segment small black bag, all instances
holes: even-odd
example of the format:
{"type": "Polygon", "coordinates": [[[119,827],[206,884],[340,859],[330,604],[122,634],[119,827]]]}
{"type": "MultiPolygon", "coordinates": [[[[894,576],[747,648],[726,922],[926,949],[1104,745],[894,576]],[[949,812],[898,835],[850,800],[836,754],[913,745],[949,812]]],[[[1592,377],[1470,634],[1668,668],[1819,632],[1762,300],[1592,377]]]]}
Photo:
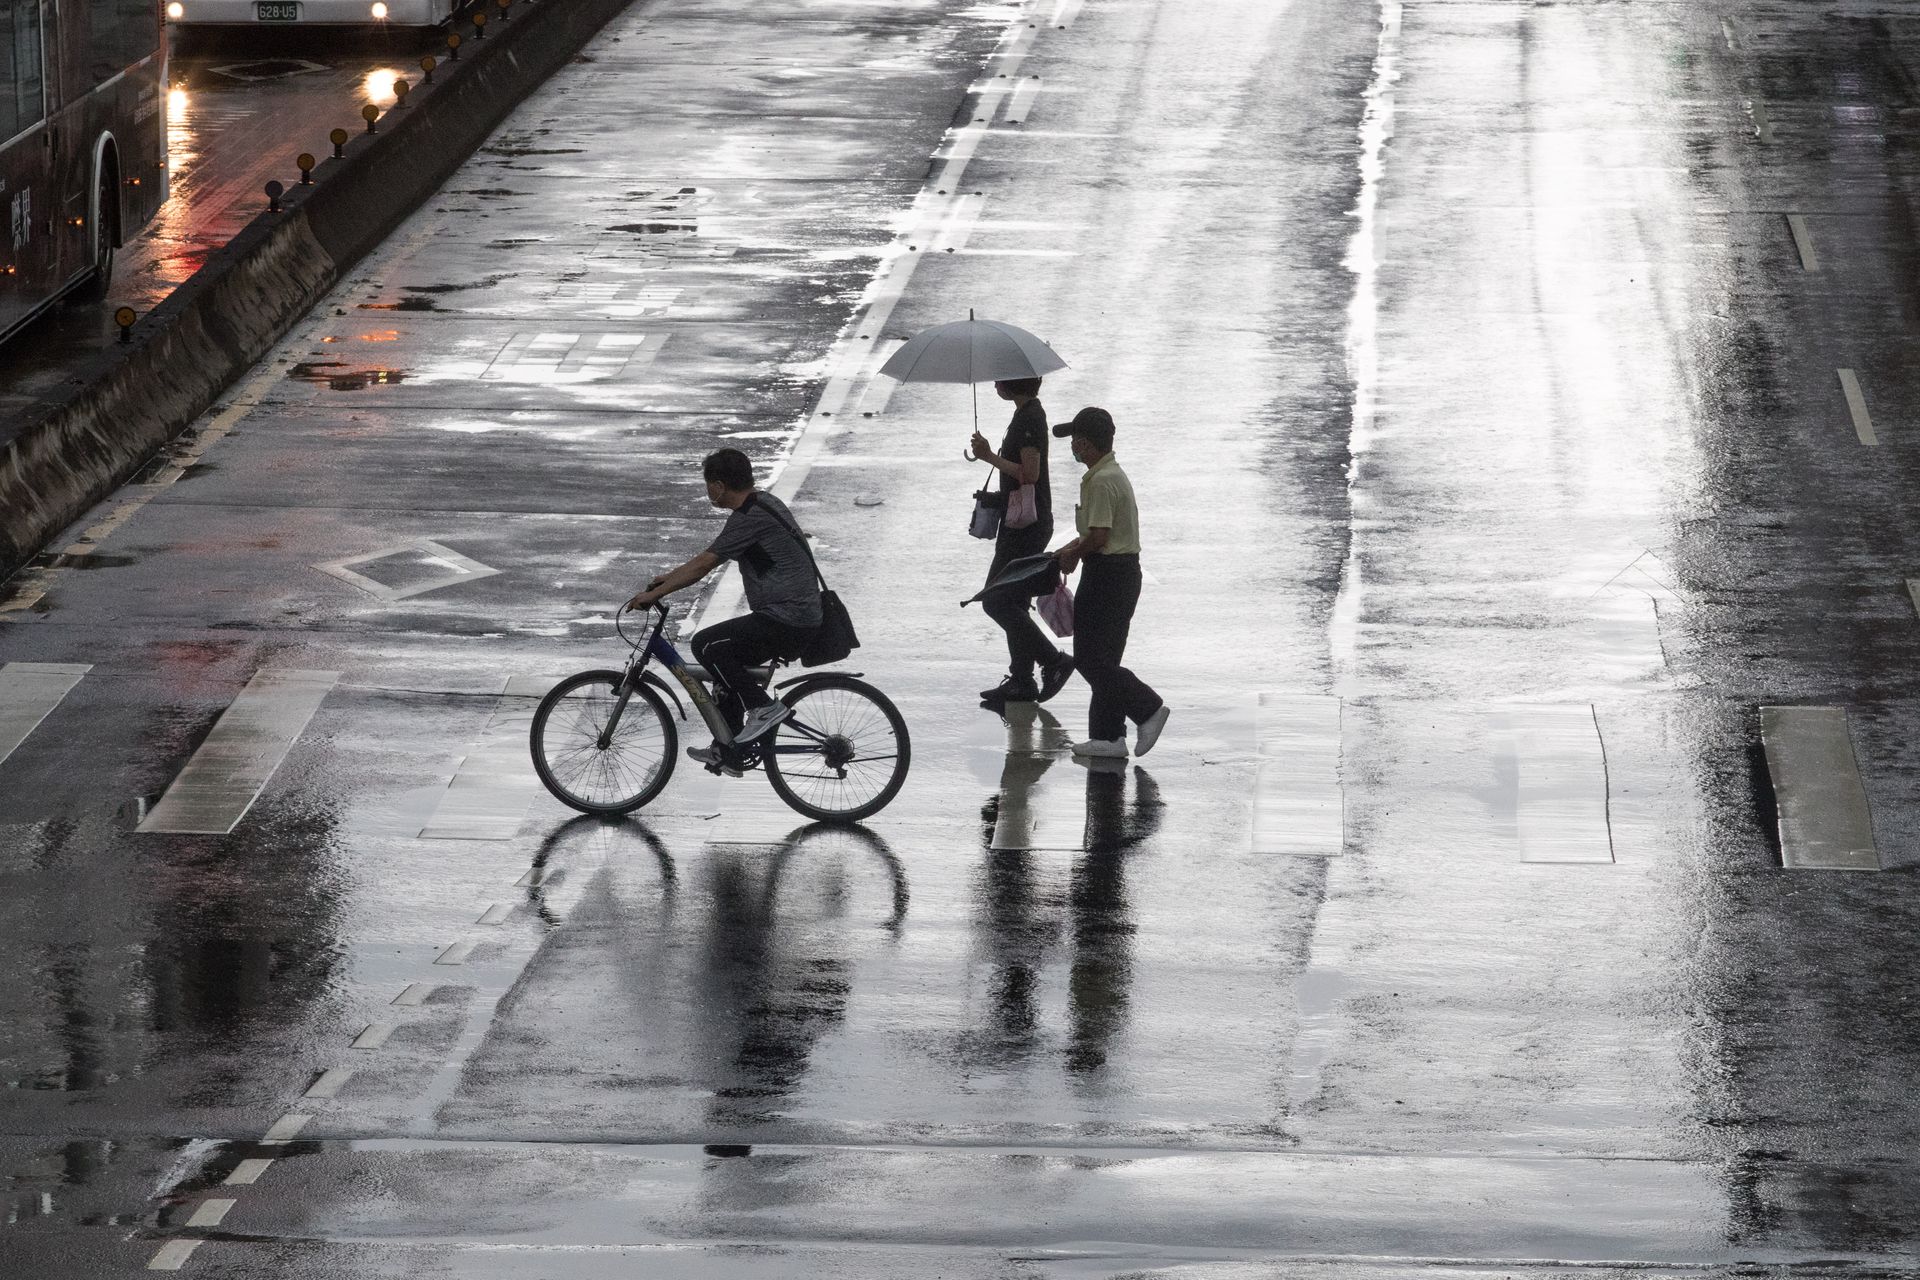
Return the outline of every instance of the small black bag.
{"type": "Polygon", "coordinates": [[[821,590],[822,622],[799,654],[802,666],[811,667],[842,661],[860,644],[848,611],[836,593],[829,589],[805,537],[796,526],[767,507],[763,509],[772,514],[794,536],[808,556],[821,590]]]}
{"type": "Polygon", "coordinates": [[[994,490],[983,489],[975,492],[975,504],[970,516],[968,532],[972,537],[988,540],[996,539],[1001,528],[1006,506],[1006,495],[994,490]]]}

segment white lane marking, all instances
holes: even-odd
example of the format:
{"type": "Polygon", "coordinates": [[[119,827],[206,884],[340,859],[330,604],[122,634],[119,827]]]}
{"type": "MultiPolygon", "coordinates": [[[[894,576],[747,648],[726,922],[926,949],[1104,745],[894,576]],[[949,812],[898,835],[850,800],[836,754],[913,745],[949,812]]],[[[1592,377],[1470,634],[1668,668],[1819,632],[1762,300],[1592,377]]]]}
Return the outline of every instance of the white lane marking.
{"type": "Polygon", "coordinates": [[[1262,691],[1257,698],[1255,729],[1256,770],[1253,802],[1251,847],[1253,852],[1301,856],[1336,856],[1344,851],[1344,798],[1340,777],[1342,742],[1342,702],[1335,697],[1295,696],[1262,691]]]}
{"type": "Polygon", "coordinates": [[[69,664],[10,662],[0,667],[0,761],[4,761],[66,696],[92,668],[90,664],[69,664]]]}
{"type": "Polygon", "coordinates": [[[1770,145],[1774,140],[1769,118],[1763,101],[1758,98],[1748,99],[1744,104],[1754,124],[1754,132],[1759,142],[1770,145]]]}
{"type": "Polygon", "coordinates": [[[373,1050],[383,1046],[396,1028],[396,1023],[373,1023],[366,1026],[350,1045],[353,1050],[373,1050]]]}
{"type": "Polygon", "coordinates": [[[498,925],[503,923],[511,916],[513,909],[512,904],[504,903],[496,903],[489,906],[475,922],[481,925],[498,925]]]}
{"type": "Polygon", "coordinates": [[[967,194],[956,199],[927,244],[927,251],[952,253],[964,248],[982,212],[985,196],[977,194],[967,194]]]}
{"type": "Polygon", "coordinates": [[[391,1003],[396,1006],[413,1007],[422,1005],[436,988],[436,984],[421,982],[412,982],[391,1003]]]}
{"type": "MultiPolygon", "coordinates": [[[[171,461],[146,482],[124,486],[122,492],[131,491],[134,495],[119,502],[60,552],[67,556],[89,555],[147,504],[178,480],[200,457],[252,411],[298,358],[288,354],[275,360],[242,387],[233,399],[183,448],[171,454],[171,461]]],[[[38,603],[64,569],[47,568],[19,574],[13,581],[13,592],[0,605],[0,621],[8,620],[38,603]]]]}
{"type": "Polygon", "coordinates": [[[176,1239],[168,1241],[157,1250],[148,1264],[147,1269],[158,1271],[179,1271],[203,1242],[199,1240],[176,1239]]]}
{"type": "Polygon", "coordinates": [[[517,834],[540,788],[527,748],[527,735],[539,700],[558,682],[550,677],[517,675],[508,679],[481,736],[457,768],[446,791],[419,836],[428,839],[512,840],[517,834]]]}
{"type": "Polygon", "coordinates": [[[185,1225],[190,1228],[211,1228],[219,1226],[226,1215],[237,1204],[237,1200],[230,1198],[211,1198],[204,1201],[198,1206],[185,1225]]]}
{"type": "Polygon", "coordinates": [[[1509,759],[1513,789],[1510,801],[1523,863],[1612,863],[1607,766],[1594,708],[1584,705],[1519,707],[1495,717],[1506,723],[1507,733],[1497,749],[1509,759]]]}
{"type": "Polygon", "coordinates": [[[1846,367],[1836,371],[1857,436],[1861,444],[1870,447],[1878,445],[1878,441],[1859,382],[1854,370],[1846,367]]]}
{"type": "Polygon", "coordinates": [[[291,1141],[314,1118],[309,1114],[291,1113],[282,1117],[273,1124],[261,1139],[262,1145],[283,1145],[291,1141]]]}
{"type": "Polygon", "coordinates": [[[1762,739],[1776,801],[1783,864],[1789,869],[1879,870],[1870,810],[1850,738],[1846,709],[1838,706],[1761,707],[1762,739]]]}
{"type": "Polygon", "coordinates": [[[1041,87],[1040,76],[1030,76],[1021,80],[1015,87],[1009,99],[1006,112],[1006,118],[1009,124],[1021,124],[1030,117],[1041,87]]]}
{"type": "Polygon", "coordinates": [[[269,1169],[273,1162],[271,1158],[249,1158],[241,1160],[224,1181],[225,1185],[253,1185],[269,1169]]]}
{"type": "Polygon", "coordinates": [[[258,672],[218,720],[209,736],[137,829],[145,833],[223,834],[232,831],[259,795],[340,676],[333,671],[289,670],[258,672]]]}
{"type": "Polygon", "coordinates": [[[336,1097],[340,1090],[356,1073],[350,1068],[328,1068],[308,1089],[302,1097],[313,1099],[328,1099],[336,1097]]]}
{"type": "Polygon", "coordinates": [[[475,581],[502,572],[431,540],[422,538],[404,544],[334,562],[316,564],[311,567],[349,584],[382,601],[395,602],[448,587],[475,581]],[[388,585],[358,570],[398,556],[409,556],[442,569],[445,575],[406,585],[388,585]]]}
{"type": "Polygon", "coordinates": [[[1052,25],[1057,29],[1068,29],[1084,7],[1085,0],[1058,0],[1052,20],[1052,25]]]}
{"type": "MultiPolygon", "coordinates": [[[[890,377],[872,376],[857,409],[862,417],[874,417],[883,413],[895,390],[901,383],[890,377]]],[[[871,364],[876,369],[906,344],[904,339],[889,339],[876,346],[871,364]]]]}
{"type": "Polygon", "coordinates": [[[1720,20],[1720,27],[1727,50],[1731,53],[1738,52],[1738,44],[1735,27],[1732,19],[1723,16],[1720,20]]]}
{"type": "Polygon", "coordinates": [[[1804,216],[1799,214],[1787,214],[1786,219],[1800,259],[1803,270],[1810,272],[1819,270],[1817,255],[1804,216]]]}
{"type": "Polygon", "coordinates": [[[477,944],[471,941],[463,941],[448,945],[436,958],[434,964],[452,966],[464,964],[476,948],[477,944]]]}

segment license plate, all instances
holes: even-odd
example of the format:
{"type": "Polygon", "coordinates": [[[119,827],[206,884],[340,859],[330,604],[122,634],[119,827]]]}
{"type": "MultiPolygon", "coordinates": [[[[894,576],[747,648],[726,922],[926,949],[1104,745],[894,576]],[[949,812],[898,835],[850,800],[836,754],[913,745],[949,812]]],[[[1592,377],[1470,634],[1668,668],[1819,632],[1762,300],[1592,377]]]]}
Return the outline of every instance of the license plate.
{"type": "Polygon", "coordinates": [[[297,0],[265,0],[256,4],[256,18],[260,21],[296,21],[299,17],[297,0]]]}

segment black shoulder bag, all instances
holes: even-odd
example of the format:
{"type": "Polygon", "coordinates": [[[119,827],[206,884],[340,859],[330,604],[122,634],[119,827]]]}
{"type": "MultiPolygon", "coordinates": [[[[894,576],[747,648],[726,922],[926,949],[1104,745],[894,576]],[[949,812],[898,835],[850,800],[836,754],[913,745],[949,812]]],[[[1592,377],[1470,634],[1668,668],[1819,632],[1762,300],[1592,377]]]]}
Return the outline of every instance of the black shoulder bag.
{"type": "Polygon", "coordinates": [[[762,506],[794,537],[808,557],[819,583],[822,622],[800,653],[802,666],[813,667],[841,661],[860,645],[849,614],[839,597],[827,585],[806,538],[795,525],[772,508],[762,506]]]}

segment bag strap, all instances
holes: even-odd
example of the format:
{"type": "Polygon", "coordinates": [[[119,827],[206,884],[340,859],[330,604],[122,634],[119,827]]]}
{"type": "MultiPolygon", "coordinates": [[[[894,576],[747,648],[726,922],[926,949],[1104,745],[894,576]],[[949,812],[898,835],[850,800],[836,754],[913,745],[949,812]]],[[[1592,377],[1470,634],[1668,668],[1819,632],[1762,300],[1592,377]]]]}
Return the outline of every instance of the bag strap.
{"type": "Polygon", "coordinates": [[[784,517],[774,507],[758,502],[760,495],[757,491],[749,500],[775,519],[798,543],[808,558],[822,592],[826,592],[830,590],[827,584],[805,536],[792,521],[784,517]]]}

